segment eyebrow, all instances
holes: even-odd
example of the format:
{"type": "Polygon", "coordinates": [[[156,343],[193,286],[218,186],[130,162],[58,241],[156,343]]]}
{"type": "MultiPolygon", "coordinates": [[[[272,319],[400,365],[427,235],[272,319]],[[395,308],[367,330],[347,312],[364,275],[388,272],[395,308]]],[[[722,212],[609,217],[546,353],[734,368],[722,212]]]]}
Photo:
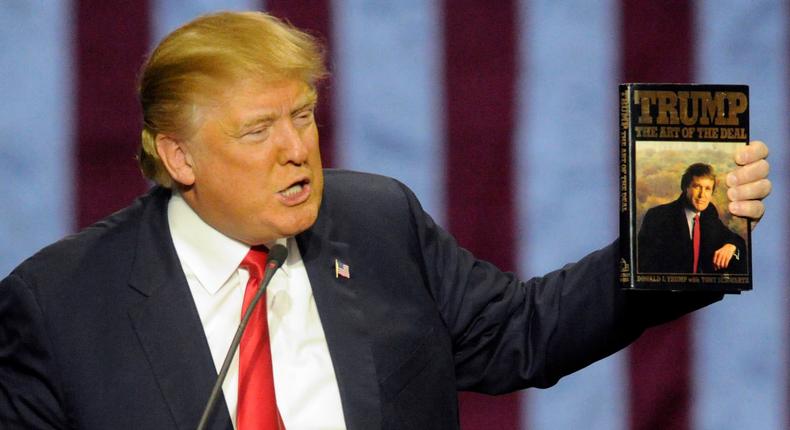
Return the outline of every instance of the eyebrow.
{"type": "Polygon", "coordinates": [[[317,95],[315,91],[311,91],[304,96],[305,100],[297,106],[291,110],[291,114],[299,112],[307,108],[311,108],[315,107],[317,100],[317,95]]]}
{"type": "MultiPolygon", "coordinates": [[[[236,134],[241,135],[246,130],[254,126],[264,123],[273,121],[278,115],[274,113],[268,113],[250,119],[239,126],[236,134]]],[[[314,92],[310,92],[305,96],[305,100],[289,111],[289,114],[292,115],[309,107],[314,107],[317,100],[317,96],[314,92]]]]}

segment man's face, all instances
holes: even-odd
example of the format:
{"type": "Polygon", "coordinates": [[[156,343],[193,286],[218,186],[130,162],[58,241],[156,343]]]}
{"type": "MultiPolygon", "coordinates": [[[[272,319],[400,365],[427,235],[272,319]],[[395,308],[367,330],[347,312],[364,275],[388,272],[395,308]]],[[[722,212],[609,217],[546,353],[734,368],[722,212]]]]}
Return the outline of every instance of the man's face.
{"type": "Polygon", "coordinates": [[[306,84],[297,80],[287,80],[270,83],[247,79],[224,92],[218,105],[200,110],[197,131],[186,143],[194,175],[194,183],[183,191],[184,198],[204,221],[228,236],[251,245],[267,243],[282,237],[292,236],[309,228],[316,220],[323,192],[323,177],[314,112],[316,97],[315,92],[306,84]]]}
{"type": "Polygon", "coordinates": [[[685,191],[685,195],[689,206],[698,212],[704,211],[710,203],[715,183],[714,179],[707,177],[693,177],[685,191]]]}

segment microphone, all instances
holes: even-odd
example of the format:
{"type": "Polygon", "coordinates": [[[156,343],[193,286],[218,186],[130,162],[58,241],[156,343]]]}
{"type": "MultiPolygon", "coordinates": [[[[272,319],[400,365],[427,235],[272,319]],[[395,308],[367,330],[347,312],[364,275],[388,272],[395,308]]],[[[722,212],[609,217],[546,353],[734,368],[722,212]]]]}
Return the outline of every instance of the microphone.
{"type": "Polygon", "coordinates": [[[234,355],[239,346],[242,335],[246,327],[254,309],[261,297],[264,296],[266,288],[276,272],[277,269],[282,266],[287,257],[288,253],[287,248],[280,244],[276,244],[269,250],[264,271],[264,278],[261,282],[260,287],[253,298],[243,316],[236,332],[217,378],[196,430],[204,430],[208,424],[208,420],[221,391],[222,385],[227,373],[234,355]]]}

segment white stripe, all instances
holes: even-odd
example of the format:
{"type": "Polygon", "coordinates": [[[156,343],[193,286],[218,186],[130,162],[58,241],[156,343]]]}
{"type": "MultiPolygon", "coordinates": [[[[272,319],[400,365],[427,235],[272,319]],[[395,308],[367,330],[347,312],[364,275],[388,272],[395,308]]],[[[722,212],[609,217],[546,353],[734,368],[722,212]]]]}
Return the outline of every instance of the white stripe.
{"type": "Polygon", "coordinates": [[[788,13],[785,2],[765,0],[749,2],[734,0],[708,0],[700,3],[696,11],[698,25],[697,82],[742,83],[750,85],[751,136],[766,141],[771,149],[773,192],[767,201],[768,211],[753,235],[754,249],[754,291],[737,296],[725,298],[724,302],[711,306],[697,315],[694,357],[695,393],[693,429],[780,429],[787,424],[787,383],[788,344],[788,274],[787,263],[789,214],[787,201],[789,176],[784,162],[788,159],[788,85],[788,38],[787,31],[788,13]]]}
{"type": "Polygon", "coordinates": [[[415,0],[372,3],[360,0],[345,0],[333,2],[333,19],[335,31],[333,49],[335,64],[336,145],[338,164],[343,167],[374,172],[398,178],[413,189],[428,212],[441,222],[444,212],[444,152],[441,71],[441,25],[436,2],[415,0]]]}
{"type": "MultiPolygon", "coordinates": [[[[617,56],[619,23],[611,0],[603,2],[536,0],[522,6],[520,12],[521,44],[517,149],[518,200],[522,234],[519,241],[520,271],[524,274],[543,274],[609,243],[617,237],[616,138],[617,90],[618,63],[617,56]]],[[[614,356],[566,378],[549,390],[530,390],[526,397],[526,427],[530,429],[619,429],[625,426],[625,388],[622,356],[614,356]]]]}
{"type": "Polygon", "coordinates": [[[260,8],[264,2],[259,0],[153,0],[151,7],[152,32],[153,36],[151,40],[154,47],[161,39],[179,26],[195,18],[200,15],[212,12],[226,10],[256,10],[260,8]]]}
{"type": "Polygon", "coordinates": [[[73,101],[71,83],[72,30],[70,16],[72,6],[70,2],[9,2],[0,7],[0,92],[2,99],[0,106],[0,192],[3,202],[0,206],[0,279],[17,264],[42,246],[59,238],[71,230],[73,225],[72,180],[73,101]]]}

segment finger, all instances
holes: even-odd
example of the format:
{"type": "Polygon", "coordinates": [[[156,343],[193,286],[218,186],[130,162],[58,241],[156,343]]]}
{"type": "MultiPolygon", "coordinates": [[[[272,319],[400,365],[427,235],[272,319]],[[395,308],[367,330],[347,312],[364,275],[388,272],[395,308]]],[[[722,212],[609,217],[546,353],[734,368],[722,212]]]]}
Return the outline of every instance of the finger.
{"type": "Polygon", "coordinates": [[[767,157],[769,153],[767,146],[761,141],[753,141],[748,145],[740,146],[736,149],[735,160],[736,164],[741,165],[745,165],[767,157]]]}
{"type": "Polygon", "coordinates": [[[755,200],[747,200],[745,201],[737,201],[729,203],[728,208],[731,214],[741,217],[755,220],[759,220],[763,215],[765,211],[764,205],[761,201],[755,200]]]}
{"type": "Polygon", "coordinates": [[[719,270],[723,268],[724,267],[722,264],[722,260],[720,256],[717,256],[714,260],[714,268],[715,270],[719,270]]]}
{"type": "Polygon", "coordinates": [[[726,251],[718,250],[714,255],[714,267],[717,269],[721,269],[727,267],[732,254],[726,251]]]}
{"type": "Polygon", "coordinates": [[[770,165],[764,158],[739,167],[726,175],[726,182],[727,186],[731,187],[756,181],[767,177],[770,170],[770,165]]]}
{"type": "Polygon", "coordinates": [[[717,270],[723,267],[723,262],[724,258],[723,257],[723,252],[719,251],[717,251],[714,255],[714,266],[717,270]]]}
{"type": "Polygon", "coordinates": [[[730,201],[759,200],[766,197],[772,190],[772,183],[767,179],[762,179],[757,181],[727,189],[727,196],[730,201]]]}

